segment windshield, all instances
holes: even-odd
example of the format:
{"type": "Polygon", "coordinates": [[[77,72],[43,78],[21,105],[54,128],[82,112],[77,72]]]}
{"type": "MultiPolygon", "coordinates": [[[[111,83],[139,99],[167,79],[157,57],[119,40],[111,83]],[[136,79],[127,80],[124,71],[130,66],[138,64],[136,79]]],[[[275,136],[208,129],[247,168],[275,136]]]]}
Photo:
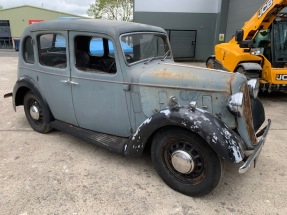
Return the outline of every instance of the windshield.
{"type": "Polygon", "coordinates": [[[122,35],[121,38],[121,42],[122,50],[125,55],[126,63],[130,64],[142,61],[150,61],[154,59],[159,58],[164,59],[171,56],[170,49],[169,47],[167,38],[165,34],[153,33],[135,33],[133,34],[122,35]]]}
{"type": "Polygon", "coordinates": [[[274,34],[273,32],[274,40],[274,61],[277,63],[283,63],[287,62],[287,22],[278,22],[273,25],[274,34]]]}

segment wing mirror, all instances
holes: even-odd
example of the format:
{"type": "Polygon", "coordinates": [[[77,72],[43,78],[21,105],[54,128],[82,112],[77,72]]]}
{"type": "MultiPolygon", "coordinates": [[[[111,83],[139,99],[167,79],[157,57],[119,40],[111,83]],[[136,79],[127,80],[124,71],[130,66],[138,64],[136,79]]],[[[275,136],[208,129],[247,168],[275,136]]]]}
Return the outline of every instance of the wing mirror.
{"type": "Polygon", "coordinates": [[[235,37],[235,39],[238,43],[239,42],[243,41],[244,34],[244,30],[240,29],[236,30],[235,37]]]}

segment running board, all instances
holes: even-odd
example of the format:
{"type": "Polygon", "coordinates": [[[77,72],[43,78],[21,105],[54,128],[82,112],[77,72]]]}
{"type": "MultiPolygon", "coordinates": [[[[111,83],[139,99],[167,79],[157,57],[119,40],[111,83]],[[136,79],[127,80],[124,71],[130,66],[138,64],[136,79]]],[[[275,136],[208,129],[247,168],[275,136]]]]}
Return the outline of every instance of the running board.
{"type": "Polygon", "coordinates": [[[64,132],[77,137],[91,143],[95,144],[100,147],[108,150],[114,152],[122,154],[124,153],[124,147],[128,140],[128,138],[126,138],[99,133],[89,130],[77,127],[57,120],[54,121],[49,124],[53,128],[64,132]]]}

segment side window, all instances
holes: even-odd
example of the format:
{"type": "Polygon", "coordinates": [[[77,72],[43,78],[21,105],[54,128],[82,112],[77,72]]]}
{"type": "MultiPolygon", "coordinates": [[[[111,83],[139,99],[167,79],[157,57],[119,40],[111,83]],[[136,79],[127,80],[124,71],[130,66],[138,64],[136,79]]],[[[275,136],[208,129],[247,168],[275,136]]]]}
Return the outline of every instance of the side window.
{"type": "Polygon", "coordinates": [[[67,64],[66,49],[66,41],[64,36],[60,34],[54,34],[50,33],[52,34],[46,34],[40,35],[38,39],[39,55],[39,61],[42,65],[51,67],[60,68],[66,68],[67,64]]]}
{"type": "Polygon", "coordinates": [[[114,46],[112,41],[108,39],[100,37],[82,36],[76,36],[74,43],[75,51],[76,67],[80,70],[86,72],[101,72],[113,74],[116,73],[116,65],[114,53],[114,46]]]}
{"type": "Polygon", "coordinates": [[[24,39],[23,56],[24,61],[27,63],[34,64],[35,61],[34,56],[34,52],[33,48],[32,39],[29,35],[28,37],[24,39]]]}

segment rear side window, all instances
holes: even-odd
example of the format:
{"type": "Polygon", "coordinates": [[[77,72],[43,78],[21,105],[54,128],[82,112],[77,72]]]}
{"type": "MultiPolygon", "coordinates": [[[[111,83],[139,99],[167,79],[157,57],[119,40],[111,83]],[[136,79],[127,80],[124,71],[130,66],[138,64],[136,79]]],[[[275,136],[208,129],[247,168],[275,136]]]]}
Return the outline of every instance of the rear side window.
{"type": "Polygon", "coordinates": [[[26,63],[34,64],[35,61],[34,56],[34,52],[33,48],[32,39],[29,35],[26,39],[25,37],[23,51],[23,58],[26,63]]]}
{"type": "Polygon", "coordinates": [[[50,33],[52,34],[46,34],[40,35],[38,39],[39,55],[39,61],[42,65],[50,67],[61,68],[66,68],[67,64],[66,49],[66,41],[64,36],[60,34],[54,34],[50,33]]]}

